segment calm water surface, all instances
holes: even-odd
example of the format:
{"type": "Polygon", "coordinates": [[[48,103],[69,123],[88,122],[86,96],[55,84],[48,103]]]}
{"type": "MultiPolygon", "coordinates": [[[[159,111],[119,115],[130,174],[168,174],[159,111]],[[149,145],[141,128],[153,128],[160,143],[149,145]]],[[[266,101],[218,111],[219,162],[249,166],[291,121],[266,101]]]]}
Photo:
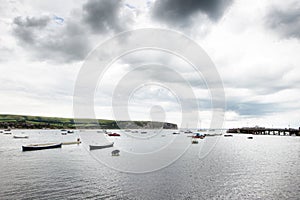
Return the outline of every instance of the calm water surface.
{"type": "MultiPolygon", "coordinates": [[[[145,199],[299,199],[300,193],[300,137],[266,136],[254,136],[254,140],[248,140],[246,135],[235,135],[231,138],[221,136],[207,137],[198,144],[190,145],[176,161],[164,168],[153,172],[136,174],[122,172],[115,170],[100,162],[102,158],[107,162],[120,161],[127,161],[129,170],[137,165],[130,155],[130,151],[145,155],[143,151],[154,151],[158,145],[165,146],[172,137],[179,138],[176,148],[165,148],[163,154],[180,149],[180,145],[190,144],[190,138],[183,134],[175,136],[169,131],[164,132],[165,137],[148,138],[134,143],[130,137],[123,137],[111,139],[121,151],[121,157],[110,157],[111,149],[101,150],[93,154],[86,149],[90,142],[86,136],[92,132],[84,132],[63,136],[59,130],[14,130],[13,134],[24,132],[29,135],[29,139],[13,139],[11,135],[0,134],[0,199],[145,199]],[[82,136],[83,144],[64,146],[60,149],[55,149],[30,152],[21,152],[21,146],[25,144],[70,141],[75,141],[78,136],[82,136]],[[214,141],[215,145],[207,156],[199,159],[199,148],[206,142],[214,141]]],[[[94,135],[101,135],[100,139],[92,141],[97,143],[104,135],[93,130],[94,135]]],[[[146,165],[151,166],[150,162],[139,162],[140,166],[146,165]]],[[[159,157],[157,162],[163,162],[165,157],[159,157]]],[[[151,131],[142,136],[147,137],[151,131]]]]}

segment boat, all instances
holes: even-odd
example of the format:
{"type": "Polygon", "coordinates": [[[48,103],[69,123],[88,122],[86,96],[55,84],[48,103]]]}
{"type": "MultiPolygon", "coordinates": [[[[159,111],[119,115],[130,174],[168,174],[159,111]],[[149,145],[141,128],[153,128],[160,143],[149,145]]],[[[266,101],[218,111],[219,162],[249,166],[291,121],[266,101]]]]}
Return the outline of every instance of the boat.
{"type": "Polygon", "coordinates": [[[4,134],[12,134],[12,132],[8,131],[5,130],[3,133],[4,134]]]}
{"type": "Polygon", "coordinates": [[[70,130],[69,130],[66,132],[71,134],[75,132],[74,131],[70,130]]]}
{"type": "Polygon", "coordinates": [[[247,139],[254,139],[252,138],[254,137],[251,136],[247,137],[247,139]]]}
{"type": "Polygon", "coordinates": [[[196,135],[192,136],[192,138],[197,139],[204,139],[205,138],[205,134],[196,133],[196,135]]]}
{"type": "Polygon", "coordinates": [[[67,135],[67,132],[63,132],[60,134],[64,135],[67,135]]]}
{"type": "Polygon", "coordinates": [[[192,140],[192,144],[198,144],[198,141],[196,140],[192,140]]]}
{"type": "Polygon", "coordinates": [[[141,134],[146,134],[147,132],[146,131],[142,131],[141,134]]]}
{"type": "Polygon", "coordinates": [[[194,133],[192,131],[188,130],[184,131],[185,135],[186,134],[194,133]]]}
{"type": "Polygon", "coordinates": [[[205,136],[221,136],[223,134],[221,133],[206,133],[205,136]]]}
{"type": "Polygon", "coordinates": [[[112,143],[105,145],[89,145],[90,150],[102,149],[107,148],[113,147],[114,143],[112,141],[112,143]]]}
{"type": "Polygon", "coordinates": [[[233,135],[229,134],[224,134],[224,137],[233,137],[233,135]]]}
{"type": "Polygon", "coordinates": [[[119,156],[120,154],[119,155],[120,151],[121,150],[114,150],[110,153],[112,153],[112,156],[119,156]]]}
{"type": "Polygon", "coordinates": [[[133,133],[138,133],[138,131],[136,130],[134,131],[130,131],[133,133]]]}
{"type": "Polygon", "coordinates": [[[173,132],[173,135],[177,134],[181,134],[178,132],[173,132]]]}
{"type": "Polygon", "coordinates": [[[62,147],[62,143],[49,143],[47,144],[34,144],[23,146],[22,145],[22,150],[25,151],[43,150],[46,149],[60,148],[62,147]]]}
{"type": "Polygon", "coordinates": [[[26,135],[14,135],[13,138],[18,139],[25,139],[30,138],[26,135]]]}
{"type": "Polygon", "coordinates": [[[120,136],[120,134],[116,133],[109,133],[108,136],[120,136]]]}

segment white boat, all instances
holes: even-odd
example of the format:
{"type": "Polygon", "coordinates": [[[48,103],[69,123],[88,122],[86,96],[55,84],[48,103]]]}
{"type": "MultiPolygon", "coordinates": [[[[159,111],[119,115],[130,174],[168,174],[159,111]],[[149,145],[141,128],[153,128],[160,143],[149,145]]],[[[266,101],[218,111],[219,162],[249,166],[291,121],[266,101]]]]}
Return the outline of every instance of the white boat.
{"type": "Polygon", "coordinates": [[[12,134],[12,132],[7,130],[4,130],[3,134],[12,134]]]}
{"type": "Polygon", "coordinates": [[[91,151],[92,150],[101,149],[113,147],[113,144],[115,143],[109,143],[111,144],[103,145],[89,145],[91,151]]]}
{"type": "Polygon", "coordinates": [[[18,139],[26,139],[30,137],[27,135],[14,135],[13,138],[18,139]]]}

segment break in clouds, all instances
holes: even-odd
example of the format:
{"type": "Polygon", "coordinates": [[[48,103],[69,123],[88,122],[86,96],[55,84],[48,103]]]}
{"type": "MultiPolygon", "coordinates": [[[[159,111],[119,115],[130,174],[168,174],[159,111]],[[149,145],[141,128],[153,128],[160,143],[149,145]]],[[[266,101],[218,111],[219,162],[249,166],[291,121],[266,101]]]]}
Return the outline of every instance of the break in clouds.
{"type": "MultiPolygon", "coordinates": [[[[252,1],[226,0],[214,0],[210,1],[198,0],[147,0],[143,1],[129,0],[88,0],[80,2],[67,1],[63,4],[47,1],[40,3],[13,2],[7,1],[0,6],[0,26],[2,34],[0,52],[1,79],[3,83],[2,95],[13,105],[15,97],[14,92],[19,96],[22,85],[31,85],[30,90],[25,90],[26,96],[33,93],[38,97],[42,87],[49,90],[54,97],[64,99],[65,105],[71,104],[72,93],[64,90],[71,88],[80,66],[90,51],[112,36],[121,32],[141,28],[163,28],[174,29],[190,37],[206,51],[215,64],[223,80],[227,102],[226,115],[226,120],[229,124],[238,125],[245,125],[245,118],[249,122],[257,120],[268,127],[270,121],[276,121],[284,127],[289,123],[298,125],[300,103],[298,95],[300,91],[298,74],[300,73],[299,65],[300,61],[298,54],[300,50],[300,2],[293,0],[283,2],[263,0],[252,1]],[[57,84],[50,90],[47,77],[60,77],[59,73],[66,75],[68,82],[55,78],[58,83],[63,83],[68,86],[57,84]],[[15,74],[26,66],[29,71],[25,73],[16,80],[10,80],[3,74],[15,74]],[[28,83],[34,80],[34,71],[41,71],[47,67],[47,74],[40,74],[38,83],[28,83]],[[277,116],[281,116],[286,119],[281,122],[277,116]]],[[[203,112],[209,110],[209,97],[202,95],[201,91],[207,89],[204,81],[195,77],[192,71],[187,68],[187,64],[174,58],[153,53],[142,52],[122,58],[117,64],[116,77],[133,66],[147,62],[153,62],[162,64],[176,70],[191,82],[192,87],[200,94],[199,103],[203,112]]],[[[167,76],[164,71],[156,76],[144,70],[138,72],[137,79],[145,80],[151,76],[153,80],[175,84],[180,84],[179,80],[167,76]]],[[[103,95],[95,102],[101,102],[107,106],[112,84],[108,83],[103,95]]],[[[57,112],[63,115],[71,116],[71,105],[66,110],[57,112]]],[[[24,114],[36,114],[28,110],[24,109],[24,114]]],[[[110,118],[109,112],[103,114],[103,118],[110,118]]],[[[145,38],[140,38],[135,41],[140,44],[145,38]]],[[[9,107],[6,103],[2,101],[2,107],[9,107]]],[[[121,41],[119,45],[126,45],[126,41],[121,41]]],[[[152,96],[142,95],[145,100],[152,96]]],[[[41,106],[40,113],[47,110],[41,106]]],[[[45,101],[42,99],[34,101],[45,101]]]]}

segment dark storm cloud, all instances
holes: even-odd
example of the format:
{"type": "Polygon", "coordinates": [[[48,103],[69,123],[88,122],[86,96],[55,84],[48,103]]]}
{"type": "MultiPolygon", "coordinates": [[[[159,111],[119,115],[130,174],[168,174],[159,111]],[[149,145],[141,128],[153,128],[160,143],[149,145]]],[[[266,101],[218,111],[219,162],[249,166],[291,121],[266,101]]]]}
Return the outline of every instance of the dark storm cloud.
{"type": "Polygon", "coordinates": [[[122,5],[123,5],[121,0],[90,0],[85,4],[83,6],[83,21],[89,25],[91,29],[95,32],[101,33],[109,31],[114,31],[118,32],[124,29],[125,25],[125,21],[123,19],[120,15],[120,9],[122,5]]]}
{"type": "Polygon", "coordinates": [[[56,62],[68,62],[83,59],[86,55],[89,49],[89,43],[86,36],[84,29],[80,24],[75,21],[69,21],[63,25],[53,24],[52,19],[48,16],[22,17],[18,17],[14,18],[13,23],[13,33],[23,47],[27,50],[31,50],[35,57],[42,60],[48,60],[56,62]]]}
{"type": "Polygon", "coordinates": [[[210,20],[216,21],[221,18],[224,13],[226,9],[232,2],[232,0],[157,0],[154,5],[153,10],[153,18],[163,22],[168,23],[172,25],[183,26],[189,26],[191,18],[194,14],[202,13],[208,16],[210,20]]]}
{"type": "Polygon", "coordinates": [[[50,20],[50,18],[49,16],[33,17],[29,17],[23,18],[19,16],[14,19],[14,23],[20,26],[31,27],[37,27],[41,28],[47,26],[50,20]]]}
{"type": "Polygon", "coordinates": [[[266,22],[267,26],[277,32],[282,36],[288,38],[300,38],[300,3],[293,5],[288,9],[272,8],[269,12],[266,18],[266,22]]]}
{"type": "Polygon", "coordinates": [[[50,20],[49,16],[31,17],[26,16],[28,17],[22,18],[21,16],[17,16],[19,17],[14,18],[13,23],[15,26],[14,33],[18,38],[26,43],[29,42],[31,43],[34,42],[35,35],[34,35],[32,30],[37,29],[41,29],[47,26],[50,20]]]}

